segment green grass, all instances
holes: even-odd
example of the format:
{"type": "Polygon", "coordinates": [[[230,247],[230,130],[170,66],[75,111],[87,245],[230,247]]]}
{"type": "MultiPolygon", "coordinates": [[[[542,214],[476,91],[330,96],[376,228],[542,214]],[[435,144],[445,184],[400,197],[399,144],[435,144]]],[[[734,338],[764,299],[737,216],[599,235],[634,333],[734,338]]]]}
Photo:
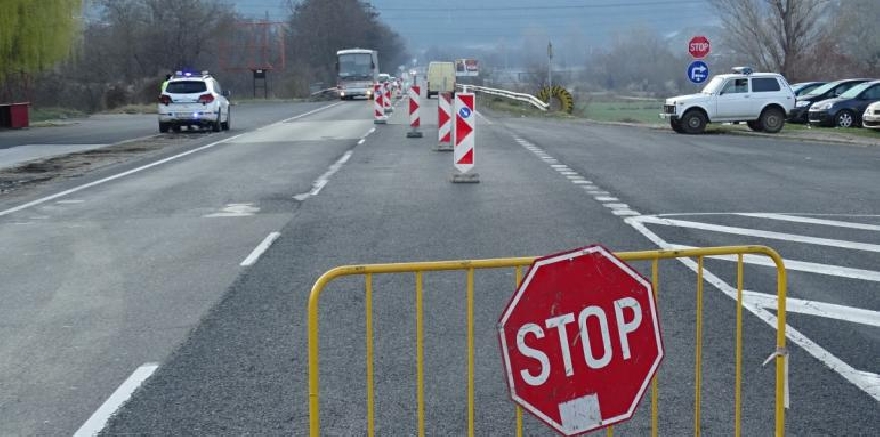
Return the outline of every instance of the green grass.
{"type": "Polygon", "coordinates": [[[55,108],[30,108],[29,115],[29,119],[31,123],[37,123],[44,122],[48,120],[55,120],[80,117],[86,116],[82,111],[73,109],[53,107],[55,108]]]}
{"type": "Polygon", "coordinates": [[[606,122],[617,122],[651,124],[661,124],[662,122],[658,115],[662,112],[663,102],[659,100],[655,101],[651,100],[638,101],[628,100],[618,100],[616,101],[596,101],[576,102],[576,109],[573,114],[592,120],[606,122]]]}
{"type": "Polygon", "coordinates": [[[855,127],[846,128],[834,127],[811,127],[801,124],[786,124],[783,129],[782,133],[798,133],[813,132],[829,134],[848,135],[852,135],[876,139],[880,141],[880,131],[855,127]]]}

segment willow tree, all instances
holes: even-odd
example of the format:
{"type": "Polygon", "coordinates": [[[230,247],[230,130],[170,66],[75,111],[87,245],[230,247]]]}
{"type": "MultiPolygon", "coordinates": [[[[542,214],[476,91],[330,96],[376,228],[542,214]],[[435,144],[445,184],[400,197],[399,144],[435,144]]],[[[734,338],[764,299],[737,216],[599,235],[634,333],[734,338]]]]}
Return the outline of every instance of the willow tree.
{"type": "Polygon", "coordinates": [[[78,39],[84,0],[0,0],[0,83],[12,75],[36,73],[66,59],[71,53],[74,44],[78,39]]]}

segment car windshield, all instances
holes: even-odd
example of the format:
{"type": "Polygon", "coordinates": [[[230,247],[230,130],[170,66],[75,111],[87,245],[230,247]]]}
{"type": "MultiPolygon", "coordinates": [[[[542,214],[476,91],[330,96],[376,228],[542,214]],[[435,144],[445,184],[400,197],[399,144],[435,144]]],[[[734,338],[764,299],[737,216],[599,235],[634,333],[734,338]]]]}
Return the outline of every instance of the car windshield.
{"type": "Polygon", "coordinates": [[[206,83],[202,81],[177,81],[168,83],[165,92],[169,94],[192,94],[201,93],[207,91],[206,83]]]}
{"type": "Polygon", "coordinates": [[[705,85],[701,92],[705,94],[715,94],[720,88],[724,82],[724,77],[716,76],[710,80],[710,82],[705,85]]]}
{"type": "Polygon", "coordinates": [[[838,98],[845,99],[852,99],[857,97],[863,91],[874,84],[874,82],[864,82],[866,83],[859,84],[853,87],[839,95],[838,98]]]}
{"type": "Polygon", "coordinates": [[[825,94],[832,90],[842,82],[832,82],[818,87],[806,94],[806,96],[817,96],[825,94]]]}

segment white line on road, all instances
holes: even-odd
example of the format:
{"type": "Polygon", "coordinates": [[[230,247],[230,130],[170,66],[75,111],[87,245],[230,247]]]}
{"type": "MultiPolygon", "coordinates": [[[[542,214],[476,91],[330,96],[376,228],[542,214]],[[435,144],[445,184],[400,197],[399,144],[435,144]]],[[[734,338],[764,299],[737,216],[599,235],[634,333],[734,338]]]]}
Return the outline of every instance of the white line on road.
{"type": "Polygon", "coordinates": [[[604,196],[597,196],[599,197],[595,197],[595,199],[601,202],[615,202],[620,200],[616,197],[604,196]]]}
{"type": "Polygon", "coordinates": [[[233,136],[169,157],[123,172],[119,173],[66,190],[57,193],[52,195],[37,199],[27,203],[1,211],[0,216],[8,215],[53,200],[99,185],[164,164],[171,161],[211,148],[223,143],[228,142],[237,138],[244,134],[238,134],[233,136]]]}
{"type": "Polygon", "coordinates": [[[845,240],[830,239],[797,235],[779,232],[758,230],[753,229],[732,227],[708,223],[666,219],[655,216],[641,216],[638,220],[642,223],[649,223],[701,230],[726,233],[758,238],[762,238],[797,242],[809,244],[842,248],[866,251],[871,252],[880,253],[880,245],[856,242],[845,240]]]}
{"type": "MultiPolygon", "coordinates": [[[[800,271],[844,278],[880,282],[880,271],[867,270],[852,268],[836,265],[797,261],[786,259],[785,261],[786,269],[790,271],[800,271]]],[[[749,264],[775,267],[775,263],[771,260],[764,256],[752,255],[744,255],[744,262],[749,264]]],[[[734,255],[714,256],[708,258],[728,261],[737,262],[738,258],[734,255]]],[[[692,246],[678,245],[672,245],[672,247],[683,249],[693,248],[692,246]]]]}
{"type": "Polygon", "coordinates": [[[302,201],[310,197],[318,195],[325,185],[329,182],[329,178],[333,176],[350,158],[353,154],[353,150],[349,150],[333,164],[328,169],[324,174],[320,175],[316,181],[312,183],[313,188],[308,192],[299,194],[294,196],[295,200],[302,201]]]}
{"type": "Polygon", "coordinates": [[[240,266],[250,266],[256,263],[256,262],[260,257],[272,244],[276,239],[280,237],[280,232],[271,232],[258,246],[254,248],[252,252],[240,263],[240,266]]]}
{"type": "Polygon", "coordinates": [[[157,363],[146,363],[135,370],[75,433],[73,437],[89,437],[97,435],[106,425],[109,419],[124,403],[128,401],[135,390],[147,379],[152,375],[159,366],[157,363]]]}
{"type": "MultiPolygon", "coordinates": [[[[786,312],[804,314],[866,325],[880,328],[880,312],[852,307],[845,305],[833,304],[786,297],[786,312]]],[[[777,296],[751,291],[744,291],[744,301],[775,312],[778,304],[777,296]]]]}
{"type": "Polygon", "coordinates": [[[342,103],[338,102],[332,104],[317,108],[308,112],[282,120],[281,123],[287,123],[293,120],[309,116],[315,113],[334,107],[342,103]]]}
{"type": "MultiPolygon", "coordinates": [[[[856,369],[832,354],[791,326],[786,324],[786,337],[801,348],[876,400],[880,402],[880,376],[856,369]]],[[[624,220],[632,227],[662,249],[670,249],[675,247],[644,226],[642,217],[633,217],[624,220]]],[[[703,274],[705,280],[730,298],[737,300],[737,290],[719,278],[707,269],[703,268],[703,274]]],[[[777,325],[777,317],[769,311],[753,303],[745,302],[743,307],[775,329],[777,325]]],[[[688,258],[677,258],[680,262],[696,273],[698,269],[697,263],[688,258]]]]}
{"type": "Polygon", "coordinates": [[[880,225],[842,221],[821,219],[783,214],[761,213],[739,213],[736,215],[769,219],[773,220],[812,224],[817,224],[833,226],[843,228],[876,231],[880,231],[880,225]]]}

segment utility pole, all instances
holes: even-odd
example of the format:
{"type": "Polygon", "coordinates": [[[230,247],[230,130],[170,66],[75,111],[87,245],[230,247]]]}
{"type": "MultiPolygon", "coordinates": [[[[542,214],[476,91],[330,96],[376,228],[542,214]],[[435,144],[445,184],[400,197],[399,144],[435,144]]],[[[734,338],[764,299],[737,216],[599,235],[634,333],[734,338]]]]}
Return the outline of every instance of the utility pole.
{"type": "Polygon", "coordinates": [[[552,42],[548,42],[547,50],[548,64],[548,79],[549,85],[552,89],[552,65],[553,53],[552,42]]]}

